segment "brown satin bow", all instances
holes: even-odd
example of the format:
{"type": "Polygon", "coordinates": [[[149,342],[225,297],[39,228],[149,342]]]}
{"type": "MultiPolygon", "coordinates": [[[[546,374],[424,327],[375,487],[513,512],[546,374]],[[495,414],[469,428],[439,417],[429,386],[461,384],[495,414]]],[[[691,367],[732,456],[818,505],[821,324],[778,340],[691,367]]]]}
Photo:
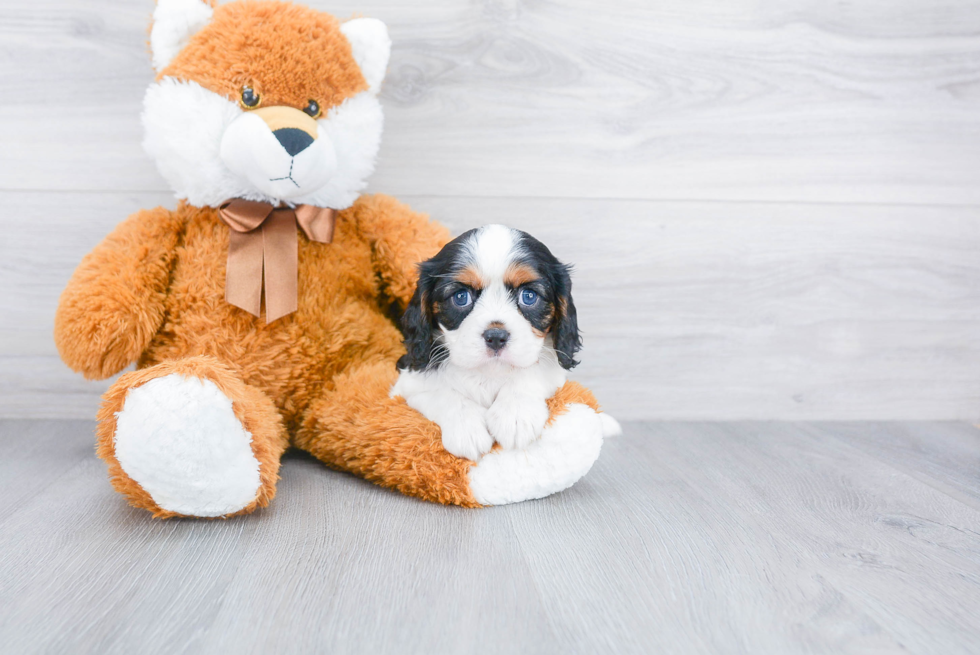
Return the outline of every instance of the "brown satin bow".
{"type": "Polygon", "coordinates": [[[298,247],[297,224],[310,240],[322,243],[332,242],[336,210],[301,204],[293,208],[283,205],[276,207],[269,203],[235,199],[222,203],[218,210],[219,216],[230,228],[226,278],[226,301],[256,316],[260,315],[264,269],[265,288],[266,322],[270,323],[297,310],[298,247]]]}

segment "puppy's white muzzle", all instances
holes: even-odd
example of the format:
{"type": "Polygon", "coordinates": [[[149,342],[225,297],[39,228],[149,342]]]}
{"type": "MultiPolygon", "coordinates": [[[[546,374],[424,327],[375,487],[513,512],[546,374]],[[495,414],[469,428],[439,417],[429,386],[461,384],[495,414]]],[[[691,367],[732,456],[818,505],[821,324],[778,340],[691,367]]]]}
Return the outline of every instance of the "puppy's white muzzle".
{"type": "Polygon", "coordinates": [[[307,195],[324,186],[337,171],[337,156],[332,142],[320,129],[317,121],[300,111],[290,107],[269,107],[247,112],[235,119],[225,130],[221,140],[220,157],[230,171],[245,178],[259,191],[269,196],[286,200],[307,195]]]}

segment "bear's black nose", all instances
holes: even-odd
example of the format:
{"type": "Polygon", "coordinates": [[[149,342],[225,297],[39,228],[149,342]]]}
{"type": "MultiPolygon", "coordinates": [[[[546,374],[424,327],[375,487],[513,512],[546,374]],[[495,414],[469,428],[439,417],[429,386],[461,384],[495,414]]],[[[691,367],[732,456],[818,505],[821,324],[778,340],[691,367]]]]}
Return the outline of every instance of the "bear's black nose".
{"type": "Polygon", "coordinates": [[[281,128],[274,131],[273,134],[290,156],[294,156],[306,149],[314,141],[313,137],[303,130],[296,128],[281,128]]]}
{"type": "Polygon", "coordinates": [[[510,335],[506,330],[498,328],[492,328],[484,331],[483,336],[488,347],[495,352],[500,351],[506,344],[510,335]]]}

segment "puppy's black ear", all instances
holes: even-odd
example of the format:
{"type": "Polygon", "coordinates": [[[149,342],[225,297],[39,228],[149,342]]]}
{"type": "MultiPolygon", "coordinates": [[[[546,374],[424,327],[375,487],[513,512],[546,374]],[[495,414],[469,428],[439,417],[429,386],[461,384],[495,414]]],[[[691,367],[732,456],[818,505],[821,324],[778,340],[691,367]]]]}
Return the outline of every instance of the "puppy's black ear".
{"type": "Polygon", "coordinates": [[[402,317],[401,322],[401,328],[407,353],[399,359],[397,365],[399,369],[423,370],[428,367],[432,354],[434,334],[428,305],[429,295],[424,268],[420,267],[420,278],[408,307],[402,317]]]}
{"type": "Polygon", "coordinates": [[[582,341],[578,327],[576,310],[571,293],[571,280],[570,275],[571,267],[566,265],[557,265],[552,284],[555,295],[555,315],[552,332],[554,346],[560,365],[568,371],[579,363],[573,357],[581,349],[582,341]]]}

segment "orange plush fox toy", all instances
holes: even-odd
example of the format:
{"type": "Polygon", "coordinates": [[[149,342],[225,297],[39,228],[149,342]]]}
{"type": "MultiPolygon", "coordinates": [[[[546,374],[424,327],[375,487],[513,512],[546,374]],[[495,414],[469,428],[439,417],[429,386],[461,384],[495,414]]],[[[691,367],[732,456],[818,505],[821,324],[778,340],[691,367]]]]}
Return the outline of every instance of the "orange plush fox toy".
{"type": "Polygon", "coordinates": [[[391,317],[405,308],[414,290],[417,263],[433,255],[449,238],[446,230],[387,196],[358,196],[373,168],[382,130],[382,113],[377,94],[388,63],[390,43],[384,24],[364,17],[341,23],[330,15],[285,2],[244,0],[219,6],[199,0],[158,0],[150,41],[157,76],[144,96],[144,146],[180,199],[176,209],[143,210],[126,219],[81,263],[64,292],[56,316],[55,339],[65,363],[88,378],[107,378],[135,361],[137,370],[122,375],[105,394],[98,418],[98,453],[108,464],[113,485],[133,504],[158,516],[228,517],[266,506],[275,494],[280,457],[290,445],[306,450],[327,465],[422,499],[473,507],[539,498],[570,486],[589,470],[602,444],[603,422],[590,392],[570,382],[550,400],[551,418],[541,437],[522,451],[495,449],[476,463],[445,452],[438,427],[389,394],[404,347],[391,317]]]}

